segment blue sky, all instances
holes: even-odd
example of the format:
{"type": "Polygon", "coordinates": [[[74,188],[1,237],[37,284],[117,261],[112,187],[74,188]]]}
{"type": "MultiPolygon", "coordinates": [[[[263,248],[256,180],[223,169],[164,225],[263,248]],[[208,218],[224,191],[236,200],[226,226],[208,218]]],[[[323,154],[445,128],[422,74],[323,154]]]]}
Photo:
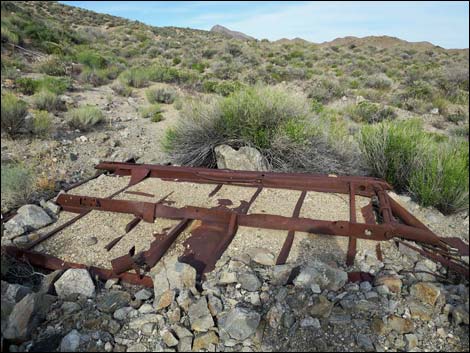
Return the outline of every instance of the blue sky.
{"type": "Polygon", "coordinates": [[[459,2],[448,1],[426,2],[366,2],[278,1],[267,2],[257,1],[246,2],[240,1],[125,1],[61,1],[61,3],[140,21],[155,26],[168,26],[187,27],[208,30],[217,23],[234,30],[240,31],[259,39],[266,38],[270,40],[299,37],[317,43],[347,36],[390,35],[410,41],[427,41],[446,48],[469,48],[469,3],[465,1],[459,2]]]}

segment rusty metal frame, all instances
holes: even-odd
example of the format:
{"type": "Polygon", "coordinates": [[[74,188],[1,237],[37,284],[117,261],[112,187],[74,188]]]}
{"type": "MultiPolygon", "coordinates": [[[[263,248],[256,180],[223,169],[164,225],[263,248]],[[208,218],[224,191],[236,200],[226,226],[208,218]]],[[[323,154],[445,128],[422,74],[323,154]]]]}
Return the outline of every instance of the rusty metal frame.
{"type": "MultiPolygon", "coordinates": [[[[256,192],[248,202],[243,201],[239,208],[229,208],[227,204],[212,208],[188,206],[179,208],[170,206],[160,201],[155,203],[151,202],[113,199],[115,195],[105,198],[65,194],[59,195],[57,202],[64,210],[82,215],[93,210],[133,214],[135,223],[130,229],[141,220],[152,223],[157,218],[180,220],[179,224],[169,231],[159,235],[150,245],[148,250],[138,254],[128,253],[112,261],[113,272],[118,276],[133,268],[140,274],[142,270],[147,271],[155,265],[177,238],[187,227],[190,221],[200,221],[199,227],[191,230],[192,236],[185,241],[185,252],[180,256],[180,261],[189,263],[195,267],[200,275],[212,270],[220,257],[230,244],[239,226],[283,230],[288,231],[286,240],[278,257],[276,263],[281,264],[287,260],[296,231],[335,236],[349,237],[347,264],[352,266],[355,257],[357,239],[374,240],[378,242],[392,240],[414,242],[416,246],[412,245],[417,251],[466,278],[469,276],[468,264],[461,260],[459,256],[468,256],[468,245],[458,238],[439,237],[391,198],[386,192],[392,188],[382,179],[351,176],[330,176],[305,174],[222,170],[114,162],[101,162],[95,168],[118,175],[131,177],[128,187],[136,184],[149,177],[158,178],[167,181],[212,184],[216,185],[210,196],[215,195],[223,185],[232,185],[256,188],[256,192]],[[349,198],[350,217],[349,221],[327,221],[298,217],[307,191],[348,194],[349,198]],[[266,214],[248,214],[249,208],[263,188],[273,188],[299,190],[301,194],[291,217],[266,214]],[[355,196],[370,197],[372,202],[361,210],[367,222],[357,223],[355,196]],[[377,214],[378,223],[374,214],[374,208],[377,214]]],[[[376,252],[381,256],[379,244],[376,252]]]]}

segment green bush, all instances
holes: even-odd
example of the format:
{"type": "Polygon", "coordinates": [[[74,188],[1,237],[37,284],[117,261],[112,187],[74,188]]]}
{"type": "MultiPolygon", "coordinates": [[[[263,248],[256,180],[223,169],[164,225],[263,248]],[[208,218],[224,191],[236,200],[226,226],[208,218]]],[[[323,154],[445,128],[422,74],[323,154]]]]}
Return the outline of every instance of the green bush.
{"type": "Polygon", "coordinates": [[[13,93],[8,93],[2,96],[1,103],[1,127],[4,132],[11,136],[14,136],[20,133],[21,131],[26,125],[27,105],[23,100],[18,99],[13,93]]]}
{"type": "Polygon", "coordinates": [[[61,102],[57,95],[54,93],[47,90],[42,90],[34,95],[33,98],[34,106],[36,109],[49,111],[50,112],[56,111],[60,109],[61,102]]]}
{"type": "Polygon", "coordinates": [[[341,98],[344,94],[344,90],[339,83],[330,79],[321,79],[319,80],[315,80],[311,82],[309,87],[307,91],[308,97],[313,99],[320,103],[325,104],[334,99],[341,98]]]}
{"type": "Polygon", "coordinates": [[[450,143],[424,131],[421,123],[418,119],[398,122],[384,122],[374,125],[367,125],[362,128],[360,136],[360,145],[365,159],[374,175],[383,178],[393,185],[397,190],[410,192],[422,205],[436,207],[444,213],[448,213],[468,207],[468,142],[460,143],[450,143]]]}
{"type": "Polygon", "coordinates": [[[392,85],[392,80],[387,77],[387,76],[383,74],[378,74],[380,75],[375,75],[368,77],[365,81],[365,86],[369,88],[373,88],[383,90],[390,89],[392,85]]]}
{"type": "Polygon", "coordinates": [[[132,88],[128,86],[121,82],[115,82],[111,87],[112,90],[117,94],[124,97],[130,97],[132,94],[132,88]]]}
{"type": "Polygon", "coordinates": [[[66,115],[67,120],[69,125],[73,128],[78,129],[85,131],[90,130],[94,126],[104,120],[104,114],[99,108],[94,106],[86,105],[69,111],[66,115]]]}
{"type": "Polygon", "coordinates": [[[83,70],[80,74],[80,78],[79,76],[81,82],[89,83],[95,87],[97,87],[105,84],[108,83],[107,71],[99,69],[89,68],[85,67],[83,70]]]}
{"type": "Polygon", "coordinates": [[[119,76],[120,81],[124,84],[132,87],[139,88],[147,86],[149,82],[149,78],[150,74],[149,70],[144,68],[131,68],[131,69],[124,71],[119,76]]]}
{"type": "Polygon", "coordinates": [[[22,165],[15,164],[17,165],[5,164],[7,165],[1,165],[1,189],[2,209],[10,209],[28,202],[29,201],[34,190],[34,183],[35,179],[32,171],[22,165]]]}
{"type": "Polygon", "coordinates": [[[84,50],[77,54],[77,58],[76,56],[78,62],[83,64],[92,69],[100,69],[105,67],[107,63],[106,59],[98,53],[92,50],[84,50]]]}
{"type": "Polygon", "coordinates": [[[283,88],[256,86],[245,87],[224,98],[217,98],[205,103],[200,101],[190,101],[185,105],[177,124],[166,132],[163,147],[175,163],[186,165],[213,167],[217,165],[213,148],[224,143],[236,148],[243,146],[251,146],[260,150],[270,166],[276,170],[304,171],[343,174],[357,174],[359,170],[356,159],[339,150],[327,137],[324,129],[316,125],[311,119],[308,101],[304,96],[295,94],[283,88]]]}
{"type": "Polygon", "coordinates": [[[34,111],[33,114],[33,133],[38,136],[43,137],[45,137],[51,133],[53,121],[51,116],[48,112],[43,110],[38,110],[40,111],[34,111]]]}
{"type": "Polygon", "coordinates": [[[48,75],[55,76],[62,76],[66,74],[66,67],[62,59],[56,56],[51,56],[46,59],[47,60],[41,61],[38,65],[38,67],[39,71],[48,75]]]}
{"type": "Polygon", "coordinates": [[[164,119],[162,114],[163,110],[159,104],[152,104],[152,105],[142,108],[140,111],[142,118],[150,119],[153,122],[158,122],[164,119]]]}
{"type": "Polygon", "coordinates": [[[26,95],[30,95],[34,94],[39,86],[39,81],[26,77],[22,77],[17,79],[16,79],[15,83],[17,88],[17,90],[26,95]]]}
{"type": "Polygon", "coordinates": [[[66,91],[72,87],[72,83],[70,79],[66,77],[56,77],[46,76],[39,80],[38,81],[38,85],[36,91],[37,92],[45,89],[58,95],[62,94],[66,91]]]}
{"type": "Polygon", "coordinates": [[[146,91],[146,96],[150,104],[159,103],[172,104],[175,100],[176,96],[176,92],[172,89],[164,88],[153,88],[146,91]]]}
{"type": "Polygon", "coordinates": [[[385,107],[375,103],[365,101],[353,106],[349,109],[352,119],[357,122],[366,122],[370,124],[380,122],[386,120],[391,120],[395,119],[397,115],[393,109],[389,107],[385,107]]]}

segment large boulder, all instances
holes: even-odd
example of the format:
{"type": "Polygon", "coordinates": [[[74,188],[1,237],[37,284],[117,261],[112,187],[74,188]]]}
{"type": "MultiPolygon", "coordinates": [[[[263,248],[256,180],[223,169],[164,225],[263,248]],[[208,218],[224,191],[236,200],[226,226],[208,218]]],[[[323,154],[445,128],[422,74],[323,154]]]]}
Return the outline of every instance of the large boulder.
{"type": "Polygon", "coordinates": [[[91,277],[86,269],[68,269],[54,284],[55,289],[59,297],[64,298],[70,295],[75,294],[79,294],[83,295],[87,297],[93,297],[95,294],[95,286],[91,277]]]}
{"type": "Polygon", "coordinates": [[[19,208],[16,215],[11,219],[5,223],[5,233],[9,239],[21,235],[25,232],[38,229],[43,227],[53,222],[53,220],[44,209],[36,205],[31,204],[29,205],[25,205],[19,208]]]}
{"type": "Polygon", "coordinates": [[[234,339],[240,340],[244,340],[246,339],[255,333],[260,321],[260,316],[258,313],[245,308],[240,307],[236,307],[229,312],[220,317],[219,322],[219,330],[225,331],[228,335],[234,339]]]}
{"type": "Polygon", "coordinates": [[[245,170],[256,171],[264,171],[268,170],[266,161],[258,150],[250,147],[241,147],[238,151],[227,145],[219,145],[214,150],[217,161],[217,167],[220,169],[245,170]]]}
{"type": "Polygon", "coordinates": [[[304,288],[309,288],[316,283],[322,290],[327,289],[333,291],[337,291],[345,285],[348,279],[347,273],[340,269],[334,268],[326,264],[319,261],[314,261],[310,264],[302,269],[297,277],[293,281],[296,286],[304,288]]]}
{"type": "Polygon", "coordinates": [[[15,305],[9,317],[7,328],[2,333],[5,338],[14,341],[25,341],[29,339],[32,331],[45,317],[51,304],[55,301],[56,297],[42,293],[31,293],[27,295],[15,305]]]}
{"type": "Polygon", "coordinates": [[[161,260],[151,271],[151,273],[154,285],[154,302],[155,304],[159,303],[162,296],[170,290],[178,290],[194,288],[196,284],[196,270],[191,266],[187,264],[179,262],[177,257],[175,256],[168,259],[161,260]]]}

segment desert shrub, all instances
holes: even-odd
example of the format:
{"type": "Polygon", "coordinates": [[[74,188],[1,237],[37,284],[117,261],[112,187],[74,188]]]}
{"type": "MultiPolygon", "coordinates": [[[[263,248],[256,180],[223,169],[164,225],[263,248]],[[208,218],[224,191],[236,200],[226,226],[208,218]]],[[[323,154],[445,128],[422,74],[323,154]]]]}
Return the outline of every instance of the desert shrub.
{"type": "Polygon", "coordinates": [[[392,108],[383,106],[375,103],[365,101],[353,106],[349,110],[352,119],[357,122],[366,122],[370,124],[380,122],[386,120],[391,120],[395,119],[397,115],[392,108]]]}
{"type": "Polygon", "coordinates": [[[344,91],[339,83],[330,79],[321,79],[312,81],[307,90],[308,97],[313,99],[321,103],[325,104],[334,99],[339,98],[344,95],[344,91]]]}
{"type": "Polygon", "coordinates": [[[394,186],[398,191],[408,191],[421,203],[427,206],[433,206],[446,213],[452,212],[468,206],[468,142],[456,144],[450,143],[424,131],[422,127],[422,122],[418,120],[410,120],[392,123],[385,122],[374,125],[368,125],[363,127],[360,134],[360,145],[364,156],[373,174],[386,180],[394,186]]]}
{"type": "Polygon", "coordinates": [[[424,153],[424,158],[418,160],[409,181],[409,188],[411,192],[419,201],[424,206],[432,206],[447,214],[457,211],[468,209],[469,201],[469,178],[468,174],[469,160],[468,143],[464,142],[453,142],[440,145],[434,144],[424,153]]]}
{"type": "Polygon", "coordinates": [[[377,74],[379,75],[375,75],[368,77],[365,81],[365,86],[369,88],[373,88],[383,90],[391,88],[392,82],[393,81],[386,76],[387,75],[381,74],[377,74]]]}
{"type": "Polygon", "coordinates": [[[18,91],[26,95],[31,95],[35,93],[37,89],[38,85],[38,81],[27,77],[22,77],[17,79],[16,79],[15,83],[18,91]]]}
{"type": "Polygon", "coordinates": [[[17,45],[20,41],[20,38],[18,34],[14,32],[10,29],[5,26],[4,27],[3,20],[2,19],[1,34],[1,42],[3,43],[5,42],[17,45]]]}
{"type": "Polygon", "coordinates": [[[1,103],[1,127],[4,132],[11,136],[17,135],[26,124],[27,106],[26,102],[17,98],[14,94],[8,93],[2,96],[1,103]]]}
{"type": "Polygon", "coordinates": [[[176,93],[173,89],[163,88],[154,88],[146,91],[146,96],[150,104],[159,103],[172,104],[174,101],[176,97],[176,93]]]}
{"type": "Polygon", "coordinates": [[[108,83],[107,71],[105,70],[91,68],[85,67],[81,73],[80,74],[79,78],[81,82],[89,83],[95,87],[103,85],[107,83],[108,83]]]}
{"type": "Polygon", "coordinates": [[[66,67],[62,59],[56,56],[50,56],[45,60],[41,61],[38,65],[38,70],[42,73],[53,76],[62,76],[66,74],[66,67]]]}
{"type": "Polygon", "coordinates": [[[428,83],[424,81],[414,81],[410,86],[406,87],[405,92],[405,98],[412,98],[422,100],[431,100],[433,95],[433,90],[432,86],[428,83]]]}
{"type": "Polygon", "coordinates": [[[128,86],[139,88],[147,86],[149,82],[149,77],[150,73],[148,69],[142,68],[132,68],[125,71],[120,74],[119,78],[121,82],[128,86]]]}
{"type": "Polygon", "coordinates": [[[103,56],[96,52],[92,50],[83,50],[77,54],[76,58],[78,62],[83,64],[87,66],[92,69],[99,69],[104,68],[107,62],[105,58],[103,56]]]}
{"type": "Polygon", "coordinates": [[[182,117],[175,126],[167,131],[162,145],[174,162],[185,165],[215,167],[216,163],[214,148],[221,144],[227,144],[235,148],[243,146],[251,146],[259,149],[271,167],[276,170],[288,170],[342,173],[357,172],[356,166],[352,165],[352,159],[348,158],[333,146],[323,133],[323,129],[315,126],[309,113],[309,102],[304,96],[290,92],[282,88],[256,86],[245,87],[224,98],[215,98],[208,102],[193,101],[188,102],[181,113],[182,117]]]}
{"type": "Polygon", "coordinates": [[[62,94],[66,91],[72,87],[72,81],[67,77],[56,77],[46,76],[38,80],[36,92],[43,90],[47,90],[56,94],[62,94]]]}
{"type": "Polygon", "coordinates": [[[9,209],[27,203],[31,197],[34,190],[34,183],[35,179],[32,170],[20,164],[1,164],[1,190],[2,208],[9,209]]]}
{"type": "Polygon", "coordinates": [[[33,101],[35,109],[44,110],[51,112],[58,110],[60,107],[61,102],[57,95],[54,93],[47,90],[41,90],[41,91],[37,93],[33,96],[33,101]]]}
{"type": "Polygon", "coordinates": [[[118,82],[113,83],[113,85],[111,85],[111,89],[117,94],[124,97],[130,97],[132,94],[132,88],[123,83],[118,81],[118,82]]]}
{"type": "Polygon", "coordinates": [[[153,122],[158,122],[164,119],[162,114],[163,110],[159,104],[152,104],[152,105],[142,108],[140,111],[142,118],[149,119],[153,122]]]}
{"type": "Polygon", "coordinates": [[[52,127],[52,122],[53,124],[52,118],[48,111],[40,110],[38,111],[34,111],[33,114],[33,133],[38,136],[43,137],[45,137],[50,134],[52,127]]]}
{"type": "Polygon", "coordinates": [[[99,108],[94,106],[87,105],[77,108],[73,109],[66,113],[66,118],[68,123],[70,127],[84,131],[90,130],[94,126],[104,120],[104,114],[99,108]]]}
{"type": "Polygon", "coordinates": [[[469,137],[469,125],[467,122],[467,124],[460,126],[454,127],[450,129],[450,132],[452,136],[458,137],[463,138],[461,137],[468,139],[469,137]]]}

